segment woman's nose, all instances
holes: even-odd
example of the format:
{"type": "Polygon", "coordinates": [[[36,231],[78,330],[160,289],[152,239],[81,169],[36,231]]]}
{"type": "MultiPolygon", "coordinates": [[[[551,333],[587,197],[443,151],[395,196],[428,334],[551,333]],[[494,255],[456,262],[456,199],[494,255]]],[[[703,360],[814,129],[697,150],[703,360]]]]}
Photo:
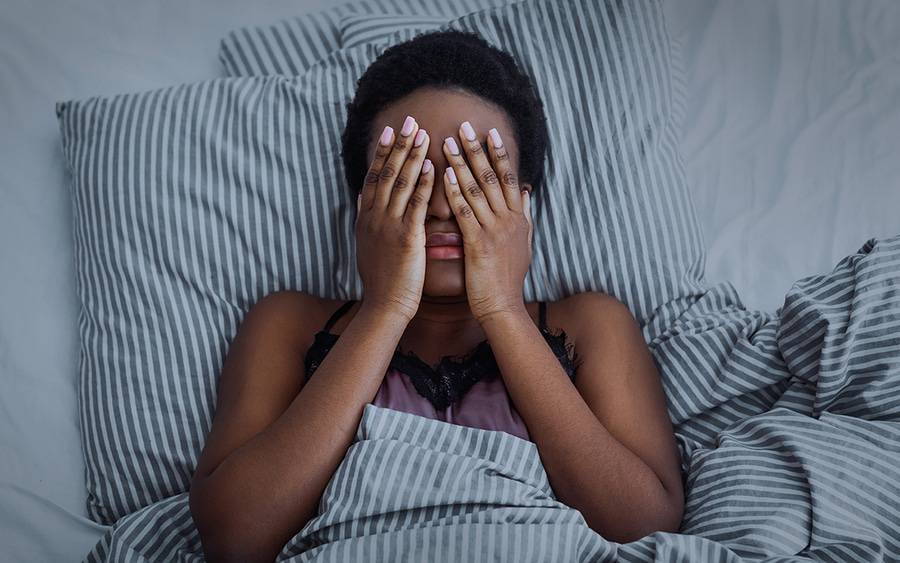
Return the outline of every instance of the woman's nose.
{"type": "Polygon", "coordinates": [[[444,171],[447,166],[441,167],[435,166],[435,177],[429,204],[428,214],[442,220],[451,220],[454,216],[446,196],[444,186],[444,171]]]}

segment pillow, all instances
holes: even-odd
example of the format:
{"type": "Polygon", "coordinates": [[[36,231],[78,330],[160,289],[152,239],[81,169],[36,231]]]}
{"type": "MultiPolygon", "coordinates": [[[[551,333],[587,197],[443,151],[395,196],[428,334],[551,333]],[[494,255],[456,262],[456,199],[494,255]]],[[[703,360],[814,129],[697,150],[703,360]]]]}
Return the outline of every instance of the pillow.
{"type": "Polygon", "coordinates": [[[413,30],[417,33],[437,29],[447,24],[448,18],[441,16],[421,16],[396,13],[392,14],[347,16],[340,21],[341,33],[341,44],[343,48],[353,47],[365,43],[373,43],[383,41],[395,33],[407,30],[413,30]]]}
{"type": "Polygon", "coordinates": [[[328,9],[284,20],[268,26],[240,28],[229,33],[221,40],[219,58],[228,76],[246,76],[276,74],[297,75],[303,73],[313,64],[337,49],[381,39],[397,30],[414,31],[435,28],[435,22],[445,23],[450,20],[472,12],[509,3],[515,0],[457,0],[450,2],[438,0],[368,0],[363,2],[343,3],[328,9]],[[370,26],[360,25],[369,17],[376,18],[378,31],[366,38],[370,26]],[[392,23],[389,17],[402,18],[392,23]],[[403,14],[398,14],[397,9],[402,8],[403,14]]]}
{"type": "MultiPolygon", "coordinates": [[[[362,288],[356,269],[353,223],[356,209],[341,173],[340,134],[357,79],[389,40],[333,50],[298,76],[231,77],[146,92],[58,103],[57,108],[65,158],[71,173],[81,348],[78,386],[89,517],[105,525],[156,501],[187,490],[214,413],[217,380],[229,344],[249,307],[268,293],[291,288],[333,299],[361,298],[362,288]]],[[[556,300],[573,293],[597,289],[619,297],[644,324],[659,305],[700,292],[704,254],[675,141],[668,44],[660,4],[586,0],[525,0],[452,20],[452,27],[479,33],[490,42],[511,52],[534,78],[552,123],[545,187],[534,201],[534,262],[524,283],[525,300],[556,300]]]]}
{"type": "MultiPolygon", "coordinates": [[[[677,143],[684,112],[685,85],[680,46],[669,37],[659,0],[614,6],[608,1],[582,8],[569,2],[490,0],[497,5],[437,27],[449,8],[443,3],[395,0],[388,9],[378,0],[358,4],[360,14],[333,8],[329,13],[344,47],[368,45],[373,58],[387,47],[433,29],[450,27],[476,32],[513,54],[535,81],[550,121],[555,114],[570,117],[567,123],[551,126],[550,159],[558,159],[571,169],[581,162],[595,163],[592,170],[562,170],[556,173],[560,182],[577,179],[598,189],[587,191],[595,203],[619,207],[582,209],[577,198],[554,197],[555,216],[547,217],[545,231],[563,229],[582,242],[573,246],[562,238],[547,240],[549,264],[532,263],[532,275],[541,277],[541,284],[563,284],[565,295],[599,286],[609,289],[633,309],[638,319],[647,318],[653,303],[663,303],[679,295],[703,293],[706,251],[677,143]],[[536,40],[531,44],[519,40],[531,31],[539,38],[546,32],[538,18],[555,16],[555,11],[568,16],[554,25],[569,41],[558,43],[536,40]],[[583,111],[591,129],[581,132],[571,116],[573,106],[583,111]],[[538,59],[550,72],[545,75],[528,70],[538,59]],[[584,147],[574,150],[563,143],[576,138],[584,147]],[[657,145],[650,159],[645,153],[647,143],[657,145]],[[630,42],[633,52],[622,47],[621,42],[630,42]],[[608,118],[616,114],[623,124],[608,118]],[[613,139],[622,132],[629,137],[613,139]]],[[[297,61],[297,51],[285,42],[285,49],[262,48],[263,32],[286,22],[265,28],[238,30],[261,43],[252,50],[278,54],[260,59],[260,65],[271,70],[290,66],[281,61],[297,61]]],[[[223,40],[220,58],[231,59],[238,46],[223,40]]],[[[316,40],[312,36],[297,36],[293,44],[303,46],[316,40]]],[[[545,175],[550,186],[555,162],[546,162],[545,175]]],[[[288,20],[296,25],[308,18],[325,16],[321,13],[288,20]]],[[[537,196],[538,203],[553,196],[544,193],[537,196]]],[[[333,59],[320,64],[339,66],[333,59]]],[[[659,318],[657,329],[668,320],[659,318]]]]}

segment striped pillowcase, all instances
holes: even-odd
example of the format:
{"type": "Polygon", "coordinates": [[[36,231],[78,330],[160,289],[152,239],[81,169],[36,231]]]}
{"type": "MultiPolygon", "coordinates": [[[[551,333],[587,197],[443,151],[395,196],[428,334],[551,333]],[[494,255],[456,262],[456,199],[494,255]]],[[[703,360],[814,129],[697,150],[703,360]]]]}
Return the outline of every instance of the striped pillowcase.
{"type": "MultiPolygon", "coordinates": [[[[415,25],[403,29],[432,29],[435,21],[444,23],[470,13],[508,4],[516,0],[455,0],[451,2],[444,0],[369,0],[344,3],[328,9],[280,21],[270,26],[240,28],[227,34],[220,43],[219,58],[228,76],[254,76],[274,74],[297,75],[307,71],[311,65],[338,49],[361,44],[366,41],[360,35],[367,32],[367,26],[360,26],[359,21],[369,17],[377,18],[394,31],[398,28],[395,22],[384,21],[383,16],[390,14],[400,17],[415,25]],[[403,16],[398,16],[397,11],[402,10],[403,16]]],[[[382,29],[377,35],[382,39],[386,34],[382,29]]]]}
{"type": "MultiPolygon", "coordinates": [[[[66,160],[72,175],[80,345],[79,402],[90,517],[103,524],[187,489],[215,409],[216,383],[228,346],[247,310],[265,294],[290,288],[329,298],[360,298],[363,290],[355,267],[354,206],[343,178],[339,136],[358,78],[389,41],[333,50],[296,77],[274,75],[226,78],[146,92],[60,103],[57,108],[66,160]]],[[[532,76],[552,121],[545,187],[535,200],[533,262],[525,281],[524,299],[552,301],[582,291],[605,291],[626,302],[651,338],[669,322],[655,312],[672,300],[703,293],[703,246],[676,143],[670,51],[660,3],[585,0],[526,0],[453,19],[448,26],[480,34],[493,44],[510,52],[532,76]]]]}
{"type": "Polygon", "coordinates": [[[472,12],[475,2],[449,3],[432,0],[369,0],[287,20],[271,26],[233,31],[222,43],[220,57],[223,61],[256,61],[253,65],[227,65],[226,70],[233,75],[284,73],[302,65],[300,53],[325,48],[320,35],[308,32],[316,22],[328,20],[334,25],[336,41],[316,64],[342,73],[341,60],[348,48],[367,49],[373,58],[390,46],[432,29],[449,27],[479,33],[491,43],[510,52],[534,79],[551,122],[556,115],[568,120],[551,125],[551,156],[545,166],[548,189],[539,194],[538,204],[545,204],[546,214],[534,230],[544,233],[544,252],[533,261],[531,276],[558,297],[602,286],[630,305],[640,320],[656,305],[685,294],[700,295],[705,285],[705,247],[676,141],[684,111],[685,88],[679,46],[669,37],[659,0],[644,0],[625,6],[612,2],[574,2],[495,0],[476,2],[485,9],[472,12]],[[594,191],[578,190],[576,198],[558,183],[574,181],[595,187],[594,191]],[[276,29],[290,30],[290,40],[271,41],[276,29]],[[572,116],[572,105],[587,110],[578,117],[572,116]],[[610,117],[618,114],[627,125],[616,124],[610,117]],[[567,41],[550,41],[553,32],[567,41]],[[586,168],[599,161],[609,165],[586,168]],[[452,14],[467,14],[452,20],[452,14]],[[579,128],[581,118],[587,127],[579,128]]]}
{"type": "Polygon", "coordinates": [[[382,42],[390,39],[391,35],[406,30],[413,30],[417,33],[430,30],[438,29],[447,24],[448,18],[441,16],[422,16],[403,14],[386,14],[382,15],[367,15],[349,16],[342,19],[341,24],[341,42],[342,48],[354,47],[366,43],[382,42]]]}

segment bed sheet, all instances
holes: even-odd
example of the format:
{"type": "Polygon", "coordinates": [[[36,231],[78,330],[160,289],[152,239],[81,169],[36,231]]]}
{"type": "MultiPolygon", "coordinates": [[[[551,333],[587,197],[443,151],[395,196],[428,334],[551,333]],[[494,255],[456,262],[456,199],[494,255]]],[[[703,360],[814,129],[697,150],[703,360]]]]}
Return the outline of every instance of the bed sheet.
{"type": "MultiPolygon", "coordinates": [[[[896,212],[900,205],[900,159],[895,158],[900,134],[900,63],[894,54],[900,45],[900,5],[883,0],[848,3],[826,0],[740,2],[736,0],[679,0],[667,2],[671,30],[683,45],[687,82],[687,107],[683,138],[688,172],[709,248],[708,279],[732,281],[749,308],[774,309],[793,282],[813,272],[825,272],[869,237],[900,233],[896,212]]],[[[11,561],[76,559],[107,530],[85,519],[83,473],[76,406],[78,346],[70,202],[53,105],[57,100],[148,89],[222,75],[216,56],[219,40],[229,30],[249,24],[265,24],[333,3],[328,1],[265,0],[250,10],[239,0],[147,3],[93,0],[74,3],[45,0],[6,0],[0,22],[0,383],[0,542],[11,561]]]]}
{"type": "Polygon", "coordinates": [[[0,15],[0,389],[0,543],[3,561],[78,561],[106,531],[86,518],[83,462],[76,405],[78,345],[71,204],[54,107],[56,101],[150,89],[222,76],[217,54],[220,40],[230,30],[250,23],[260,25],[335,3],[327,0],[265,0],[254,2],[252,11],[240,0],[199,0],[192,2],[5,0],[0,15]]]}
{"type": "Polygon", "coordinates": [[[840,0],[678,0],[665,3],[670,32],[683,47],[687,86],[687,103],[682,140],[688,177],[708,246],[707,277],[711,282],[732,281],[748,308],[774,310],[793,281],[826,270],[869,237],[900,234],[900,159],[897,152],[900,141],[900,2],[889,0],[844,1],[840,0]]]}

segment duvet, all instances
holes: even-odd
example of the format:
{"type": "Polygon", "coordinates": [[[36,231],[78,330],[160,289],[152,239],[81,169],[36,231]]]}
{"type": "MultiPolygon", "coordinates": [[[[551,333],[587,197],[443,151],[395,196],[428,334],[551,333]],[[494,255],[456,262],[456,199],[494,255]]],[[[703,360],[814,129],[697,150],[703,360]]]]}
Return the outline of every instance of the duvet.
{"type": "MultiPolygon", "coordinates": [[[[686,496],[685,514],[679,533],[658,533],[624,545],[608,541],[587,526],[580,513],[556,500],[534,444],[502,432],[472,429],[367,404],[354,441],[321,498],[318,514],[284,546],[278,561],[753,561],[771,559],[798,561],[884,561],[900,559],[900,238],[871,239],[827,274],[808,277],[793,284],[777,312],[746,311],[730,283],[718,284],[690,297],[667,303],[642,328],[662,377],[681,452],[686,496]]],[[[200,541],[192,521],[186,491],[121,518],[87,555],[85,561],[204,561],[200,541]]]]}

